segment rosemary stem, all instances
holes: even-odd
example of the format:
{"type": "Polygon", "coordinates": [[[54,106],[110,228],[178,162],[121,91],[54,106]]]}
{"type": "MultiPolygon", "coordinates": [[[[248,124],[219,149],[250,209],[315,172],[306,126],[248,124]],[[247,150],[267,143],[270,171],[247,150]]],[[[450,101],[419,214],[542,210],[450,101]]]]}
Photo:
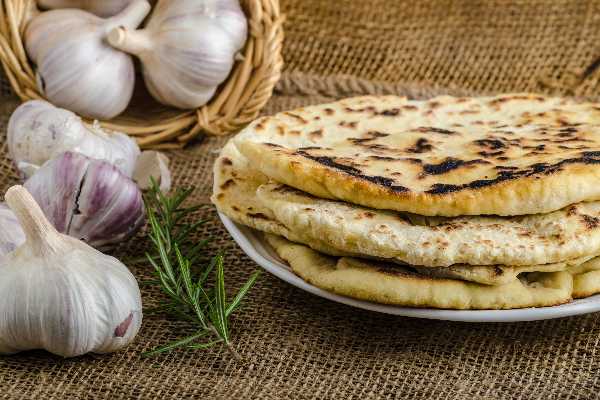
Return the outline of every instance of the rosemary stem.
{"type": "MultiPolygon", "coordinates": [[[[228,351],[237,361],[241,361],[243,359],[242,358],[238,352],[236,351],[231,342],[227,341],[226,340],[225,345],[228,351]]],[[[222,337],[218,332],[212,323],[208,323],[208,330],[212,332],[213,334],[219,338],[223,338],[222,337]]]]}
{"type": "Polygon", "coordinates": [[[232,345],[231,342],[229,342],[225,344],[228,351],[236,360],[237,361],[242,361],[242,357],[241,356],[235,349],[232,345]]]}

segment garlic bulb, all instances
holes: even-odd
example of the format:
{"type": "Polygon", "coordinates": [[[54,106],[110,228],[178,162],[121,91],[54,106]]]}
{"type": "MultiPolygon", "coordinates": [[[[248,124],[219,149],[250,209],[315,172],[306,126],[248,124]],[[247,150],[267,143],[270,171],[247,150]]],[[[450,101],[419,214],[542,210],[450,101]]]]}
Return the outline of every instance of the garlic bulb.
{"type": "Polygon", "coordinates": [[[127,27],[116,28],[108,35],[108,42],[116,48],[138,56],[142,62],[144,78],[149,91],[155,99],[164,104],[185,109],[197,108],[207,103],[213,96],[217,88],[228,76],[234,64],[234,56],[244,45],[247,35],[247,22],[238,0],[159,0],[145,28],[135,31],[127,27]]]}
{"type": "Polygon", "coordinates": [[[25,235],[15,215],[6,204],[0,203],[0,264],[5,257],[7,255],[13,251],[25,241],[25,235]]]}
{"type": "Polygon", "coordinates": [[[101,247],[111,244],[119,243],[136,232],[143,223],[145,214],[141,192],[134,182],[108,163],[103,161],[90,159],[78,153],[66,152],[44,164],[35,174],[24,183],[25,188],[30,192],[54,227],[60,232],[82,240],[95,247],[101,247]]]}
{"type": "Polygon", "coordinates": [[[103,19],[81,10],[73,9],[54,10],[45,12],[32,19],[26,29],[25,42],[28,55],[37,66],[38,82],[39,88],[52,103],[87,117],[102,119],[111,119],[124,111],[132,98],[135,76],[133,60],[129,55],[114,49],[105,42],[106,34],[116,27],[123,26],[129,28],[136,28],[150,11],[150,4],[144,0],[133,0],[130,5],[119,14],[111,18],[103,19]]]}
{"type": "Polygon", "coordinates": [[[25,243],[7,256],[0,266],[0,354],[9,354],[36,349],[44,349],[59,356],[72,357],[91,352],[104,353],[117,351],[132,342],[140,328],[142,319],[141,295],[135,278],[121,262],[94,249],[81,241],[59,233],[53,228],[26,189],[20,186],[14,186],[7,191],[5,199],[20,221],[26,236],[25,243]]]}
{"type": "Polygon", "coordinates": [[[104,160],[113,164],[127,176],[131,176],[140,153],[140,149],[135,141],[123,133],[107,133],[98,128],[88,129],[79,117],[70,111],[58,108],[47,102],[38,100],[33,100],[25,103],[18,107],[12,115],[8,123],[7,136],[9,154],[16,166],[23,176],[29,177],[45,162],[66,151],[72,151],[80,153],[92,158],[104,160]]]}
{"type": "Polygon", "coordinates": [[[124,9],[133,0],[38,0],[38,5],[43,8],[47,9],[68,8],[76,8],[88,11],[96,15],[103,17],[108,17],[116,15],[124,9]]]}

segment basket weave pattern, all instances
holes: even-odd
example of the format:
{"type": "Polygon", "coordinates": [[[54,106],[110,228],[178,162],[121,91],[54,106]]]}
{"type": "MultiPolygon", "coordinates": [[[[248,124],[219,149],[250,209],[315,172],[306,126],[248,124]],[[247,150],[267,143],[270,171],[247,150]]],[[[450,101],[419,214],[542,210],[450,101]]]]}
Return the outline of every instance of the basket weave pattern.
{"type": "MultiPolygon", "coordinates": [[[[141,147],[160,149],[180,148],[203,132],[213,135],[223,135],[237,130],[256,118],[260,111],[271,96],[273,89],[280,77],[283,66],[283,60],[281,55],[283,40],[283,18],[279,6],[279,0],[240,0],[248,18],[249,36],[246,44],[228,79],[209,103],[195,111],[175,110],[152,104],[154,117],[146,115],[140,116],[128,109],[122,116],[110,121],[100,121],[101,125],[106,128],[123,132],[135,137],[141,147]]],[[[27,57],[22,39],[28,21],[36,10],[34,0],[0,0],[0,61],[15,93],[24,101],[44,98],[37,86],[34,68],[27,57]]],[[[151,103],[149,98],[143,100],[151,103]]]]}

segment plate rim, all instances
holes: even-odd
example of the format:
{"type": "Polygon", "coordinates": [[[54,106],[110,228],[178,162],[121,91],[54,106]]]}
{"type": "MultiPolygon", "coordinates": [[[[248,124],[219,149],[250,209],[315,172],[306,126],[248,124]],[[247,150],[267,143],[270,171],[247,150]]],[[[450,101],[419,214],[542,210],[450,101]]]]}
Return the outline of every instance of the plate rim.
{"type": "Polygon", "coordinates": [[[268,245],[257,235],[258,231],[248,227],[238,224],[221,212],[217,211],[220,219],[228,232],[244,253],[265,270],[283,281],[312,294],[335,302],[362,309],[387,314],[408,317],[463,322],[520,322],[553,319],[579,315],[600,311],[600,294],[595,295],[556,306],[535,307],[505,310],[455,310],[398,306],[382,304],[352,298],[324,290],[306,282],[281,263],[266,258],[256,247],[252,239],[262,245],[265,252],[269,252],[268,245]]]}

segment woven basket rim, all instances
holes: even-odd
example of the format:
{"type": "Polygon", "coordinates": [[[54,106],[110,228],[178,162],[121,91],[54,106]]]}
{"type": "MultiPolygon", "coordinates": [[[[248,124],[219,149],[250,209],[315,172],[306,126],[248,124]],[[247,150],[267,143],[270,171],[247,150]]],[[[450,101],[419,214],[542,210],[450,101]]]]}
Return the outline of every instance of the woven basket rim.
{"type": "MultiPolygon", "coordinates": [[[[279,0],[239,0],[248,18],[248,39],[229,76],[209,103],[196,110],[180,110],[151,125],[128,121],[126,113],[110,121],[99,121],[100,125],[107,129],[124,132],[135,138],[142,148],[164,149],[181,148],[202,133],[213,135],[224,135],[237,131],[256,118],[271,96],[275,85],[280,78],[283,67],[282,48],[284,36],[283,27],[284,16],[280,13],[279,0]]],[[[27,58],[22,39],[26,25],[36,8],[35,0],[0,0],[0,61],[14,91],[22,101],[44,98],[37,86],[34,67],[27,58]]]]}

